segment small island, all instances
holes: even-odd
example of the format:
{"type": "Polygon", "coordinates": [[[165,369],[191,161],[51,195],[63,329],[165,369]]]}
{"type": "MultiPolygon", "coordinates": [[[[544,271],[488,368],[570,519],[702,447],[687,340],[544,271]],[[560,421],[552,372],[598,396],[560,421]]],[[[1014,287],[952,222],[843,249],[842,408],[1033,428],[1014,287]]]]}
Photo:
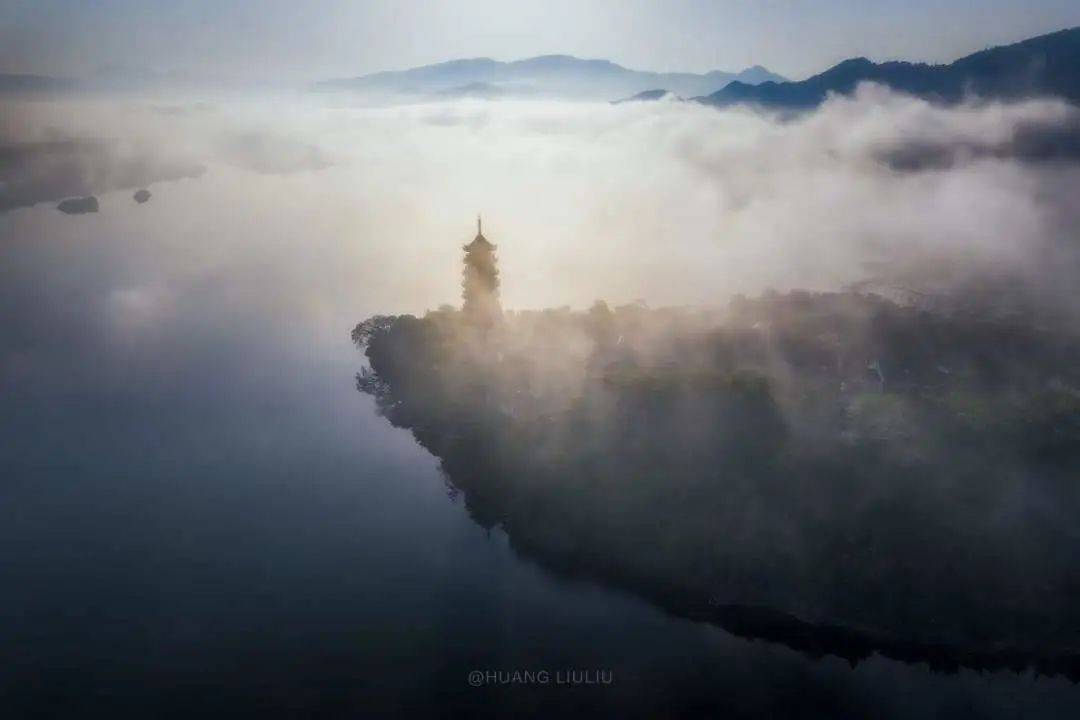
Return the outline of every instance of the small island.
{"type": "Polygon", "coordinates": [[[65,199],[58,203],[57,209],[66,214],[78,214],[97,213],[99,209],[99,204],[97,198],[92,196],[65,199]]]}
{"type": "Polygon", "coordinates": [[[1026,312],[983,287],[952,298],[890,297],[861,286],[838,292],[768,292],[756,298],[735,297],[724,307],[651,309],[642,304],[515,312],[500,308],[496,247],[478,230],[464,250],[463,307],[445,306],[422,317],[378,315],[358,324],[351,334],[370,364],[357,377],[358,389],[375,397],[379,411],[439,459],[452,495],[461,494],[472,518],[485,528],[502,527],[517,551],[562,574],[587,577],[631,590],[675,613],[816,654],[832,653],[855,662],[875,652],[941,669],[1027,667],[1080,679],[1080,545],[1074,526],[1080,507],[1080,339],[1069,324],[1026,312]]]}

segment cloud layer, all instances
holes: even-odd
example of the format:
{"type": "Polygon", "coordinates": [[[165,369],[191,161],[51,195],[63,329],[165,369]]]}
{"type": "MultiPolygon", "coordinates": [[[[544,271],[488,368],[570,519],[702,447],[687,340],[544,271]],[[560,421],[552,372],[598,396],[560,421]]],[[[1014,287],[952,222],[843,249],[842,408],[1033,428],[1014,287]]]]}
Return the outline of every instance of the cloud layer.
{"type": "Polygon", "coordinates": [[[500,246],[504,299],[509,307],[586,306],[599,296],[617,304],[641,298],[652,304],[722,304],[733,294],[792,288],[831,289],[866,280],[940,293],[976,278],[1011,278],[1064,302],[1075,284],[1078,111],[1058,101],[966,105],[946,109],[867,85],[851,98],[834,98],[814,113],[790,120],[739,109],[721,111],[673,101],[624,105],[462,101],[382,108],[324,107],[303,103],[223,104],[210,112],[161,114],[152,106],[38,107],[30,118],[13,112],[5,122],[4,196],[9,207],[39,199],[100,192],[188,174],[206,166],[215,190],[186,222],[202,224],[196,241],[209,256],[238,245],[252,258],[272,253],[284,263],[280,271],[306,287],[319,285],[318,273],[355,278],[359,286],[343,294],[364,296],[369,309],[417,311],[458,300],[458,264],[475,212],[483,212],[489,236],[500,246]],[[45,161],[66,147],[72,162],[45,161]],[[378,259],[378,268],[354,264],[358,256],[378,259]],[[231,207],[248,207],[243,219],[229,216],[231,207]],[[298,229],[269,243],[281,227],[298,229]]]}

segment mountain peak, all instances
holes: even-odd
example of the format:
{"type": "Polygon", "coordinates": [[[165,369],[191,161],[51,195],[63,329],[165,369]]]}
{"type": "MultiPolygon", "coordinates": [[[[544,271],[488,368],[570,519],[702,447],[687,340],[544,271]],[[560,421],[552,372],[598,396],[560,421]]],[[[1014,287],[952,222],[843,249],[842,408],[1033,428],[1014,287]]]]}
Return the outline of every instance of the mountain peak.
{"type": "Polygon", "coordinates": [[[1080,101],[1080,28],[1073,28],[974,53],[947,65],[931,65],[898,61],[877,64],[865,57],[847,59],[819,74],[799,82],[763,83],[754,86],[732,83],[699,101],[719,106],[741,103],[792,109],[817,107],[830,93],[849,94],[863,81],[880,83],[897,91],[941,102],[957,102],[970,95],[989,98],[1012,99],[1040,96],[1058,96],[1075,102],[1080,101]]]}
{"type": "Polygon", "coordinates": [[[630,97],[611,101],[611,105],[616,105],[634,102],[648,102],[660,100],[668,97],[671,95],[666,89],[650,89],[638,93],[630,97]]]}
{"type": "Polygon", "coordinates": [[[866,57],[862,56],[858,57],[846,59],[834,66],[834,68],[851,68],[871,66],[875,64],[866,57]]]}

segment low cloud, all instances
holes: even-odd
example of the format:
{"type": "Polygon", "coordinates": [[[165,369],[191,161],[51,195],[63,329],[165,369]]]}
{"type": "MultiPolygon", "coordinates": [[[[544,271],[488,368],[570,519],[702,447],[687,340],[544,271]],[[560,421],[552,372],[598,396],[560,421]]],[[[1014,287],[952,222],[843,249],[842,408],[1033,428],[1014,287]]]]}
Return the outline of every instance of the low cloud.
{"type": "MultiPolygon", "coordinates": [[[[851,98],[833,97],[815,112],[789,119],[741,108],[719,110],[690,103],[626,104],[459,100],[383,108],[218,102],[213,113],[146,113],[146,105],[45,104],[13,106],[0,127],[4,143],[0,195],[6,208],[206,173],[198,191],[185,192],[183,217],[169,218],[179,228],[199,223],[198,231],[174,242],[231,264],[230,274],[264,276],[271,257],[280,282],[312,293],[333,291],[332,302],[377,312],[417,312],[459,299],[460,244],[469,239],[474,213],[483,212],[485,232],[499,247],[504,302],[509,308],[587,306],[600,297],[615,305],[643,300],[653,306],[725,304],[731,295],[800,288],[825,291],[864,282],[942,296],[988,282],[1075,318],[1078,268],[1075,228],[1080,220],[1077,110],[1064,102],[973,103],[947,108],[866,85],[851,98]]],[[[27,220],[26,235],[48,234],[27,220]]],[[[155,245],[153,233],[138,241],[155,245]]]]}
{"type": "MultiPolygon", "coordinates": [[[[793,118],[676,104],[638,108],[470,105],[438,110],[456,122],[430,126],[431,108],[397,112],[397,128],[419,150],[368,168],[416,174],[417,203],[437,205],[472,181],[514,206],[506,229],[483,230],[500,247],[503,297],[517,308],[521,283],[535,273],[542,310],[488,314],[491,296],[464,309],[368,319],[353,331],[370,364],[356,379],[387,417],[435,454],[477,523],[505,528],[515,548],[555,568],[619,583],[700,620],[718,605],[767,607],[811,624],[773,637],[805,642],[814,623],[870,630],[858,644],[898,657],[987,667],[1024,661],[1012,648],[1054,648],[1062,629],[1076,626],[1069,600],[1077,569],[1044,549],[1071,547],[1075,498],[1065,489],[1078,444],[1076,196],[1075,109],[1054,101],[940,107],[867,85],[851,98],[833,98],[813,113],[793,118]],[[973,649],[989,641],[1011,649],[989,663],[973,649]],[[712,308],[649,308],[622,293],[660,304],[697,301],[712,308]],[[925,163],[889,161],[912,148],[929,148],[925,163]],[[765,288],[835,290],[854,285],[862,292],[763,292],[765,288]],[[584,292],[611,301],[577,313],[584,292]]],[[[475,264],[465,278],[470,298],[495,284],[475,264]]],[[[431,264],[448,276],[456,257],[431,264]]]]}
{"type": "Polygon", "coordinates": [[[140,187],[156,182],[199,176],[206,170],[200,163],[170,157],[149,148],[114,140],[69,139],[18,143],[0,146],[0,212],[65,198],[140,187]]]}
{"type": "Polygon", "coordinates": [[[1029,163],[1080,162],[1080,111],[1070,107],[1065,118],[1025,120],[1012,125],[1010,134],[1003,138],[974,137],[970,138],[900,140],[880,152],[879,157],[890,169],[905,171],[945,170],[980,159],[1017,160],[1029,163]]]}
{"type": "Polygon", "coordinates": [[[265,132],[243,132],[231,133],[222,139],[218,146],[221,159],[226,162],[257,173],[275,175],[317,171],[330,167],[332,164],[323,152],[315,145],[265,132]]]}

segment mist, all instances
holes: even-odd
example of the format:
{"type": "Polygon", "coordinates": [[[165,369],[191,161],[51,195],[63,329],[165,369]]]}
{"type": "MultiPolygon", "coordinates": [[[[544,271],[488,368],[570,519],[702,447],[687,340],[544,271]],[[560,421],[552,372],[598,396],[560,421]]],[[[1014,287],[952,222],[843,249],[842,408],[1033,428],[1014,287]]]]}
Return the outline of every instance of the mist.
{"type": "Polygon", "coordinates": [[[210,717],[1075,717],[1080,697],[1080,4],[1062,0],[974,3],[748,3],[684,0],[664,4],[605,0],[274,2],[16,0],[0,7],[0,607],[0,717],[210,717]]]}
{"type": "MultiPolygon", "coordinates": [[[[576,625],[581,646],[594,642],[597,617],[614,638],[654,606],[820,656],[830,651],[854,663],[873,653],[925,660],[909,647],[861,637],[840,646],[820,628],[849,619],[927,640],[970,639],[973,630],[1030,647],[1057,631],[1071,631],[1071,455],[1040,479],[1006,442],[949,448],[958,424],[927,413],[913,385],[953,389],[942,405],[975,423],[1053,381],[1055,402],[1075,393],[1077,110],[1055,100],[1002,104],[974,100],[950,109],[867,86],[816,111],[790,116],[692,104],[458,100],[375,108],[312,96],[128,97],[5,104],[0,110],[0,464],[15,481],[5,485],[5,609],[20,633],[6,645],[15,673],[6,681],[27,706],[41,703],[39,669],[88,657],[117,659],[56,694],[137,687],[137,700],[154,709],[182,682],[205,682],[207,667],[241,667],[220,675],[237,704],[296,700],[333,664],[340,687],[353,687],[357,666],[392,681],[364,696],[400,708],[424,682],[433,707],[477,648],[525,666],[567,661],[565,636],[535,629],[562,623],[586,593],[592,599],[576,625]],[[507,327],[498,340],[459,330],[462,247],[475,233],[475,215],[496,247],[507,327]],[[348,332],[369,315],[396,315],[409,351],[381,364],[356,352],[348,332]],[[1021,306],[1029,332],[974,333],[959,308],[995,318],[1021,306]],[[795,632],[721,613],[730,603],[764,604],[794,623],[795,632]],[[992,634],[1009,610],[1037,608],[1040,635],[992,634]],[[883,610],[889,598],[919,598],[928,557],[935,588],[958,590],[883,610]],[[863,547],[899,561],[868,585],[863,547]],[[63,198],[93,194],[98,213],[68,215],[56,209],[63,198]],[[1005,598],[966,626],[962,598],[1005,598]],[[985,357],[1000,357],[1009,383],[981,384],[985,357]],[[441,353],[424,328],[442,328],[455,353],[441,353]],[[449,383],[407,386],[438,365],[449,383]],[[842,412],[819,412],[843,384],[842,412]],[[940,570],[974,546],[962,573],[940,570]],[[495,639],[517,623],[513,650],[495,639]],[[429,636],[416,634],[417,618],[435,619],[429,636]],[[867,458],[865,475],[837,472],[867,458]]],[[[875,705],[895,676],[869,663],[878,680],[827,664],[832,684],[820,696],[855,685],[875,705]]],[[[675,620],[657,613],[655,643],[627,633],[627,647],[646,647],[643,679],[668,660],[675,620]]],[[[771,645],[732,642],[732,666],[758,653],[755,676],[805,661],[771,645]]],[[[815,683],[815,674],[790,687],[790,672],[761,692],[790,699],[815,683]]],[[[716,674],[660,689],[656,706],[667,706],[673,687],[715,688],[716,674]]],[[[1075,687],[1051,684],[1047,704],[1074,700],[1075,687]]],[[[966,655],[982,667],[1006,667],[999,655],[966,655]]],[[[627,704],[636,707],[639,687],[626,684],[627,704]]]]}
{"type": "Polygon", "coordinates": [[[1042,315],[1076,327],[1078,165],[1063,138],[1074,138],[1077,111],[1057,101],[970,104],[947,109],[868,86],[852,98],[833,98],[817,112],[792,118],[673,102],[623,104],[458,101],[389,107],[328,106],[309,97],[194,99],[9,103],[4,108],[5,165],[0,193],[3,276],[5,386],[22,394],[98,385],[122,391],[145,378],[144,391],[172,372],[191,372],[192,382],[219,361],[237,368],[254,361],[248,348],[235,360],[225,350],[237,332],[279,357],[302,357],[310,347],[335,347],[359,318],[380,313],[417,313],[458,302],[461,245],[471,237],[475,213],[483,213],[486,235],[498,246],[503,307],[514,309],[634,305],[724,308],[735,294],[754,296],[767,289],[838,290],[858,282],[894,298],[898,289],[946,299],[965,288],[993,287],[992,301],[1040,307],[1042,315]],[[65,216],[54,205],[68,194],[97,194],[101,210],[93,215],[65,216]],[[1034,138],[1051,138],[1060,152],[1027,152],[1034,138]],[[132,201],[132,189],[146,185],[154,194],[144,206],[132,201]],[[210,353],[191,367],[191,351],[210,353]]]}
{"type": "MultiPolygon", "coordinates": [[[[1067,546],[1077,496],[1067,477],[1076,460],[1078,367],[1072,194],[1074,109],[1052,101],[999,105],[974,101],[950,110],[866,86],[850,99],[833,98],[814,114],[780,117],[745,111],[706,116],[678,102],[597,117],[553,111],[509,117],[448,111],[435,117],[438,128],[470,127],[498,145],[509,128],[529,133],[533,157],[562,158],[549,149],[555,140],[579,147],[563,185],[587,181],[591,199],[621,198],[627,205],[608,211],[617,229],[577,239],[579,252],[552,243],[575,287],[604,290],[631,277],[643,296],[577,313],[565,306],[538,311],[492,311],[492,289],[516,279],[495,271],[481,233],[465,250],[464,306],[413,315],[377,315],[355,326],[352,337],[371,365],[357,376],[357,389],[374,396],[382,413],[435,456],[478,524],[504,528],[519,552],[561,572],[592,575],[647,596],[675,612],[732,629],[807,643],[856,661],[873,652],[946,666],[999,667],[1014,662],[1076,677],[1075,659],[1063,659],[1076,621],[1068,600],[1076,572],[1046,548],[1067,546]],[[608,153],[635,160],[616,176],[596,169],[619,165],[608,153]],[[603,147],[604,164],[584,139],[603,147]]],[[[597,202],[584,209],[584,228],[608,220],[597,202]]]]}
{"type": "MultiPolygon", "coordinates": [[[[1068,189],[1076,183],[1075,110],[1062,102],[977,103],[945,109],[867,85],[853,98],[833,98],[815,113],[788,119],[739,109],[723,111],[677,102],[606,105],[584,103],[463,101],[379,108],[321,106],[305,98],[172,107],[166,114],[154,103],[26,103],[5,114],[4,142],[21,160],[4,164],[3,205],[56,201],[68,195],[110,192],[165,180],[151,203],[172,206],[170,192],[195,193],[181,200],[192,243],[208,256],[243,247],[249,254],[240,264],[275,252],[302,259],[288,270],[294,282],[317,283],[319,271],[347,277],[333,291],[354,297],[393,275],[392,306],[414,312],[457,299],[457,253],[479,211],[500,254],[507,307],[586,306],[598,297],[617,303],[642,299],[654,305],[706,305],[769,288],[834,289],[875,276],[875,267],[911,268],[922,263],[964,274],[1010,272],[1044,287],[1070,277],[1076,251],[1070,235],[1078,212],[1068,189]],[[47,140],[95,150],[82,153],[74,178],[66,165],[40,158],[47,140]],[[208,174],[182,192],[172,178],[197,175],[205,167],[208,174]],[[62,175],[65,182],[48,182],[48,173],[62,175]]],[[[7,227],[29,221],[15,212],[4,217],[7,227]]]]}

